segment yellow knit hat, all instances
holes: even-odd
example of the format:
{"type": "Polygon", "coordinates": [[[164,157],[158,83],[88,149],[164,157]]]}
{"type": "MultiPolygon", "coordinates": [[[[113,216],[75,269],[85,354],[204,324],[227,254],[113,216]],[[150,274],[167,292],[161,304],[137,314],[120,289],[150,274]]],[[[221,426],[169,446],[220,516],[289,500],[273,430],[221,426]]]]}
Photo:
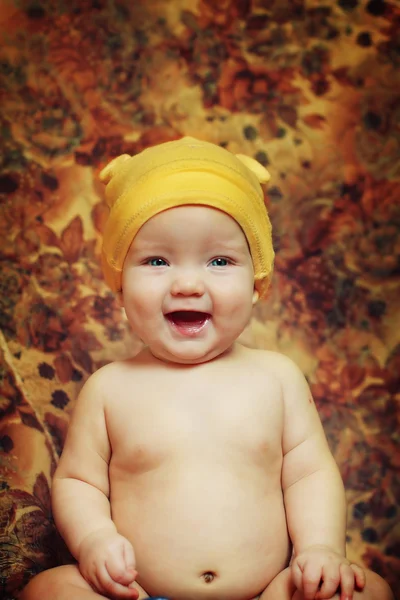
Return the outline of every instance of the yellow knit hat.
{"type": "Polygon", "coordinates": [[[107,184],[106,197],[110,210],[103,237],[102,262],[105,279],[113,291],[120,291],[124,261],[134,237],[144,223],[157,214],[167,209],[183,205],[203,205],[213,207],[226,213],[236,220],[246,236],[250,249],[255,275],[255,287],[261,297],[265,296],[273,269],[274,252],[272,244],[271,227],[260,183],[268,181],[269,173],[263,166],[250,157],[233,154],[217,145],[188,137],[151,147],[134,156],[122,155],[111,161],[100,173],[100,180],[107,184]]]}

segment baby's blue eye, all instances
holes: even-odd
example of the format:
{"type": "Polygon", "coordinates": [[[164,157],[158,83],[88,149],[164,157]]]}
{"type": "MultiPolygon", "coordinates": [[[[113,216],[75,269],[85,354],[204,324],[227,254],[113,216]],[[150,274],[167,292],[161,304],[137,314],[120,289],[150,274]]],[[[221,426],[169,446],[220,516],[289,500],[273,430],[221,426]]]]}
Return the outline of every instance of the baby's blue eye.
{"type": "Polygon", "coordinates": [[[147,264],[149,264],[151,266],[164,266],[167,264],[165,260],[161,258],[157,257],[153,258],[148,259],[147,264]]]}
{"type": "Polygon", "coordinates": [[[229,261],[227,259],[220,257],[219,257],[212,260],[211,263],[212,266],[227,266],[229,261]]]}

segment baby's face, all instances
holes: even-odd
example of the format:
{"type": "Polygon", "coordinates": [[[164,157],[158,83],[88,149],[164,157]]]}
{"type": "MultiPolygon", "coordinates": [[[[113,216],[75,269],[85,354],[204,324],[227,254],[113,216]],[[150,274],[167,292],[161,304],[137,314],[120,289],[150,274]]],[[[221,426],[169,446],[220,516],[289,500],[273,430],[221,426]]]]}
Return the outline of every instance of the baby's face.
{"type": "Polygon", "coordinates": [[[127,317],[134,331],[150,349],[154,356],[163,360],[186,364],[194,364],[208,361],[229,349],[249,322],[254,301],[254,274],[252,261],[245,236],[236,221],[221,211],[209,207],[189,205],[167,210],[153,217],[143,225],[134,239],[124,264],[122,283],[123,289],[122,298],[127,317]]]}

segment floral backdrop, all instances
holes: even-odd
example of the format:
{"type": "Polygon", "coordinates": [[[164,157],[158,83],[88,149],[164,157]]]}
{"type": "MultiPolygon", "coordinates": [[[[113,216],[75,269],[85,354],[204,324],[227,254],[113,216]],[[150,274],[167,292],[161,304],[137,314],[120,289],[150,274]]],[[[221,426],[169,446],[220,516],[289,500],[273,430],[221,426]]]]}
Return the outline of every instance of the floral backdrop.
{"type": "Polygon", "coordinates": [[[274,227],[276,266],[270,298],[258,306],[242,341],[248,345],[279,350],[296,360],[307,376],[348,492],[348,556],[381,574],[400,595],[400,301],[400,4],[395,0],[43,0],[0,0],[0,90],[2,146],[0,156],[0,596],[11,600],[34,573],[69,559],[51,521],[49,488],[76,397],[87,376],[103,364],[136,352],[139,348],[116,301],[103,282],[99,264],[100,236],[107,213],[98,173],[111,158],[123,152],[135,153],[152,144],[191,135],[254,157],[269,168],[272,178],[265,197],[274,227]]]}

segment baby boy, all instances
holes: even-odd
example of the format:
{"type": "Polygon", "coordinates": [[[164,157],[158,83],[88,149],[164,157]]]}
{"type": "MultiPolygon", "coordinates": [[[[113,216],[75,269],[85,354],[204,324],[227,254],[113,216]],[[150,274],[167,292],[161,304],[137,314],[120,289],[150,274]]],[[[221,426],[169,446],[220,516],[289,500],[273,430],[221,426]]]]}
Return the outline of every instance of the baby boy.
{"type": "Polygon", "coordinates": [[[283,354],[246,348],[236,341],[250,320],[254,304],[267,294],[273,266],[271,228],[260,183],[268,179],[268,173],[255,161],[206,142],[187,137],[147,149],[134,157],[124,155],[111,162],[102,172],[110,214],[104,231],[103,266],[106,280],[119,297],[131,327],[144,343],[144,348],[135,358],[107,365],[91,376],[80,392],[52,489],[55,522],[77,562],[39,574],[24,590],[22,600],[93,600],[101,598],[142,599],[150,595],[179,600],[312,600],[333,598],[343,600],[393,600],[388,586],[380,577],[349,562],[345,555],[346,506],[342,480],[327,443],[309,388],[300,370],[283,354]]]}

